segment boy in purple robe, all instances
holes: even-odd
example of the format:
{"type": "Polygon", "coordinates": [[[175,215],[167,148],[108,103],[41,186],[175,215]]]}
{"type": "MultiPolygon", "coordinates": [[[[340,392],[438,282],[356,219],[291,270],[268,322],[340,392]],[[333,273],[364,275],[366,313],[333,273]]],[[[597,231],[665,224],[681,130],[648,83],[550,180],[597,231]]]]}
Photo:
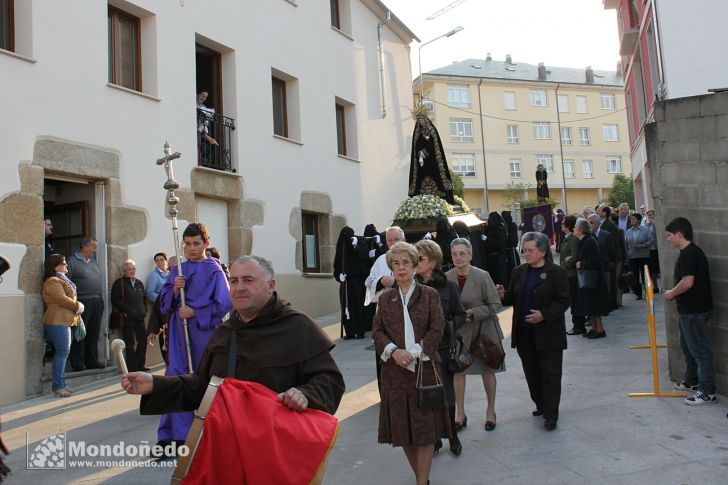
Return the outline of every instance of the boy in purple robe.
{"type": "MultiPolygon", "coordinates": [[[[165,375],[170,376],[183,375],[194,371],[214,331],[222,322],[224,317],[232,308],[229,292],[229,284],[218,262],[212,258],[207,258],[205,251],[209,244],[209,236],[205,225],[201,223],[190,223],[183,233],[184,248],[188,260],[182,263],[183,276],[179,276],[179,271],[176,267],[170,274],[160,293],[160,310],[170,315],[169,328],[168,363],[165,375]],[[187,318],[192,364],[194,369],[189,369],[187,351],[184,332],[183,318],[187,318]],[[185,306],[181,306],[180,291],[185,288],[185,306]]],[[[158,429],[159,444],[165,446],[175,442],[179,445],[184,443],[193,420],[194,412],[176,412],[162,415],[158,429]]]]}

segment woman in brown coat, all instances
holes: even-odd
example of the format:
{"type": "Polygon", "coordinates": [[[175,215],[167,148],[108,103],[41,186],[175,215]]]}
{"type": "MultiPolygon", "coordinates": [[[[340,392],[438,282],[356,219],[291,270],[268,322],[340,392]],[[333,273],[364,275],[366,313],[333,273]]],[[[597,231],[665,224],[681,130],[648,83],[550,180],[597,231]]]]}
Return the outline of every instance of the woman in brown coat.
{"type": "Polygon", "coordinates": [[[445,400],[441,409],[418,408],[416,393],[416,365],[422,365],[423,383],[428,386],[435,383],[434,371],[440,373],[437,349],[442,337],[444,320],[437,290],[416,283],[414,276],[418,261],[418,251],[410,244],[402,242],[393,245],[386,255],[388,265],[394,273],[396,285],[382,293],[378,301],[378,307],[373,326],[373,336],[377,352],[381,355],[382,364],[381,387],[381,398],[378,441],[402,447],[415,474],[418,485],[425,485],[428,481],[435,441],[450,436],[449,420],[445,400]]]}
{"type": "Polygon", "coordinates": [[[76,285],[65,276],[67,269],[65,257],[57,254],[52,254],[46,260],[44,266],[44,274],[43,297],[47,307],[43,318],[45,338],[53,344],[55,350],[52,365],[52,389],[57,397],[69,397],[71,393],[65,382],[64,371],[71,344],[71,327],[78,324],[79,316],[83,311],[83,305],[76,300],[76,285]]]}

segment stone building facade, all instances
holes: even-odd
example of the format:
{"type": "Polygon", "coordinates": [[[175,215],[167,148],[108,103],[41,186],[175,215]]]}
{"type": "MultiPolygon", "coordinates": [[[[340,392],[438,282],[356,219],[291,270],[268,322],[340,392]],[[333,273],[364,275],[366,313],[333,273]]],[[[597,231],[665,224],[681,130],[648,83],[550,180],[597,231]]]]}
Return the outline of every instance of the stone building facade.
{"type": "MultiPolygon", "coordinates": [[[[360,233],[368,222],[386,228],[399,202],[406,197],[412,126],[410,44],[417,37],[379,0],[302,1],[298,0],[188,2],[144,0],[109,0],[90,2],[11,0],[0,4],[3,25],[9,26],[13,42],[0,44],[0,57],[3,148],[0,157],[0,254],[12,264],[0,283],[1,353],[6,364],[0,368],[0,406],[41,392],[43,340],[41,284],[44,253],[43,213],[52,213],[56,250],[70,256],[85,235],[98,239],[97,261],[105,274],[107,308],[109,286],[119,275],[122,261],[134,258],[142,281],[153,270],[152,256],[161,250],[173,255],[171,225],[165,209],[164,170],[155,164],[167,140],[183,156],[174,162],[174,174],[180,185],[179,226],[198,220],[206,223],[225,263],[250,252],[272,260],[281,296],[314,316],[338,310],[337,284],[331,274],[335,240],[346,223],[360,233]],[[195,101],[199,88],[209,92],[205,107],[216,109],[209,122],[219,148],[205,147],[200,140],[201,114],[195,101]]],[[[108,356],[107,339],[100,339],[100,355],[108,356]]]]}
{"type": "MultiPolygon", "coordinates": [[[[725,247],[728,236],[728,92],[660,101],[655,104],[655,122],[646,126],[646,143],[648,156],[654,165],[651,181],[658,227],[662,228],[672,219],[679,216],[687,217],[693,225],[695,242],[704,250],[710,264],[711,280],[715,309],[712,336],[718,392],[728,395],[728,252],[725,247]]],[[[676,381],[681,381],[685,367],[683,355],[680,349],[676,306],[672,303],[666,303],[665,311],[670,375],[676,381]]],[[[658,238],[660,256],[662,288],[673,288],[673,269],[679,252],[667,244],[661,231],[658,238]]]]}

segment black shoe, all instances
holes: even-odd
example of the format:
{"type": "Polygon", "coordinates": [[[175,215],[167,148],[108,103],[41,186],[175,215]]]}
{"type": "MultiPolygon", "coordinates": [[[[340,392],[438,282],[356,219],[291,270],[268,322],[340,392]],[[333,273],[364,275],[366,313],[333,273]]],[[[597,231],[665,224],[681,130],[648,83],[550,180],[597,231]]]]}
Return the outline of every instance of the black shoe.
{"type": "Polygon", "coordinates": [[[365,334],[363,333],[361,334],[356,334],[354,335],[354,339],[363,339],[365,338],[365,334]]]}
{"type": "Polygon", "coordinates": [[[586,333],[586,329],[584,328],[577,328],[575,327],[565,333],[567,333],[567,335],[575,335],[584,334],[586,333]]]}
{"type": "Polygon", "coordinates": [[[594,332],[586,338],[591,339],[595,339],[602,338],[606,337],[606,332],[605,331],[601,332],[594,332]]]}
{"type": "Polygon", "coordinates": [[[151,369],[147,367],[142,367],[141,371],[144,372],[148,372],[146,373],[150,372],[151,369]]]}
{"type": "Polygon", "coordinates": [[[434,444],[434,450],[433,455],[434,455],[438,454],[443,445],[441,439],[438,439],[434,444]]]}
{"type": "Polygon", "coordinates": [[[97,362],[93,362],[86,365],[87,370],[88,369],[104,369],[106,366],[103,364],[97,362]]]}
{"type": "Polygon", "coordinates": [[[455,421],[455,430],[458,431],[459,431],[467,426],[467,416],[464,416],[462,422],[459,422],[455,421]]]}
{"type": "Polygon", "coordinates": [[[590,336],[591,335],[595,333],[594,331],[590,329],[589,331],[583,334],[582,333],[582,337],[589,338],[590,336]]]}
{"type": "Polygon", "coordinates": [[[83,364],[80,364],[76,365],[72,365],[72,370],[75,372],[80,372],[86,370],[86,368],[83,364]]]}
{"type": "Polygon", "coordinates": [[[544,412],[543,411],[539,409],[536,409],[532,411],[532,416],[536,417],[539,416],[543,416],[544,414],[544,412]]]}
{"type": "Polygon", "coordinates": [[[345,335],[343,338],[343,340],[349,340],[355,337],[349,335],[345,335]]]}
{"type": "Polygon", "coordinates": [[[556,429],[557,425],[557,421],[549,419],[546,419],[544,423],[544,428],[548,431],[552,431],[556,429]]]}
{"type": "Polygon", "coordinates": [[[462,445],[458,437],[456,435],[456,437],[450,440],[449,439],[450,445],[450,450],[452,454],[456,456],[460,456],[462,452],[462,445]]]}

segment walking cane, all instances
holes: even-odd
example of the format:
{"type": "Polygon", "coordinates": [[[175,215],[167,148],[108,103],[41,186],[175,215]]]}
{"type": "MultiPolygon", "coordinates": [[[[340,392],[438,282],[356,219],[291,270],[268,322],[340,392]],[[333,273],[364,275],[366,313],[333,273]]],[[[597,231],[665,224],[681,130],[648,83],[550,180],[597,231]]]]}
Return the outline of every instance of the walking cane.
{"type": "MultiPolygon", "coordinates": [[[[179,152],[172,153],[170,145],[165,141],[164,150],[165,156],[157,160],[157,165],[164,165],[165,171],[168,177],[167,181],[164,183],[163,188],[167,191],[166,202],[169,206],[169,215],[171,219],[175,252],[177,263],[178,275],[184,277],[182,267],[182,261],[180,257],[180,250],[179,233],[177,223],[177,219],[178,211],[175,206],[179,203],[179,198],[174,194],[175,189],[179,188],[179,184],[173,177],[172,161],[182,156],[179,152]]],[[[188,326],[188,322],[187,318],[183,318],[183,326],[187,355],[188,367],[190,372],[194,372],[192,361],[188,326]]],[[[185,291],[183,287],[180,291],[181,308],[185,306],[185,291]]]]}

